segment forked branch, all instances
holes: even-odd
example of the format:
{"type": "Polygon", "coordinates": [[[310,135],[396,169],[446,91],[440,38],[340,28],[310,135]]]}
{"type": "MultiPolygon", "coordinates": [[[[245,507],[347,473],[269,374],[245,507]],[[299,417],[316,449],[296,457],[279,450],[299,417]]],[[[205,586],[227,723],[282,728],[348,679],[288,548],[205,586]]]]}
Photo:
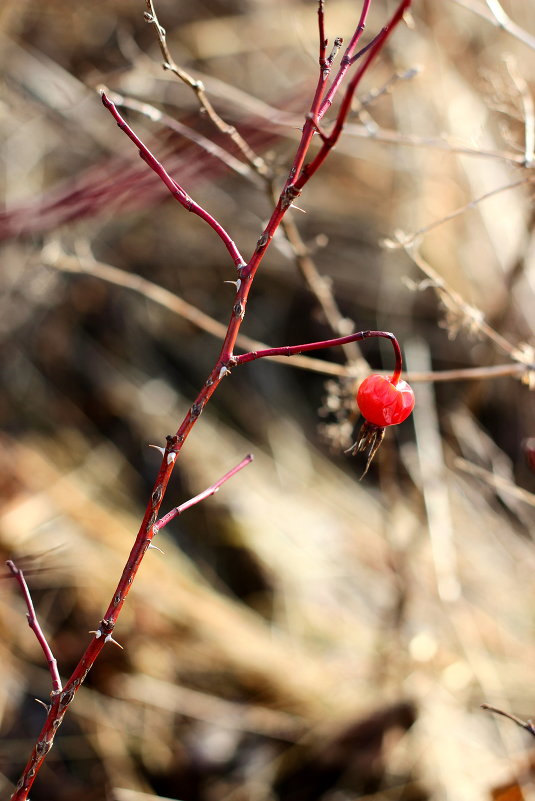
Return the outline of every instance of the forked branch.
{"type": "MultiPolygon", "coordinates": [[[[217,387],[231,366],[259,358],[269,354],[261,351],[234,358],[234,348],[245,314],[247,301],[255,274],[286,213],[307,182],[321,165],[337,141],[347,118],[355,92],[363,76],[412,1],[402,0],[390,21],[373,40],[368,50],[361,51],[363,60],[348,85],[331,134],[324,137],[319,152],[309,165],[305,163],[309,148],[320,120],[327,110],[346,73],[353,68],[355,52],[363,31],[371,0],[364,0],[361,13],[336,77],[329,89],[327,83],[338,45],[327,58],[323,17],[323,3],[320,2],[320,76],[293,163],[271,216],[247,264],[228,233],[206,210],[192,200],[186,191],[172,178],[121,116],[112,101],[103,93],[102,101],[122,130],[137,147],[141,156],[179,202],[207,222],[223,241],[237,269],[236,292],[224,341],[215,364],[175,434],[167,437],[166,447],[161,448],[162,460],[139,531],[112,599],[80,661],[63,689],[53,689],[49,713],[11,801],[27,801],[29,792],[68,707],[105,644],[114,641],[112,635],[116,622],[141,562],[157,531],[169,520],[159,517],[160,508],[177,458],[188,436],[217,387]]],[[[269,353],[290,354],[375,336],[388,337],[396,350],[396,364],[393,379],[398,378],[401,370],[401,354],[394,336],[386,332],[362,332],[334,340],[280,349],[268,349],[269,353]]],[[[149,18],[156,26],[167,68],[172,68],[165,40],[165,33],[156,19],[152,3],[147,1],[149,18]]],[[[169,515],[176,516],[182,507],[177,507],[169,515]]],[[[197,86],[200,98],[204,88],[197,86]]],[[[212,495],[215,485],[206,492],[212,495]]],[[[238,466],[228,477],[242,467],[238,466]]]]}

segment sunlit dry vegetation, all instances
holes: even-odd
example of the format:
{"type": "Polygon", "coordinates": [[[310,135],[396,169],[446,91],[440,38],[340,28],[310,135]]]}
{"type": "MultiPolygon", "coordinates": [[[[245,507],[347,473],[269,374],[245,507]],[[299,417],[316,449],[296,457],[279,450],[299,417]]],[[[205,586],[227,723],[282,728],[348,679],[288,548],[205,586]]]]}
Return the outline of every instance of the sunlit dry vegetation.
{"type": "MultiPolygon", "coordinates": [[[[291,359],[255,362],[233,370],[204,411],[179,458],[166,497],[164,512],[208,487],[250,451],[255,460],[212,497],[169,524],[145,558],[113,634],[124,650],[107,645],[74,700],[30,795],[33,801],[148,801],[159,798],[199,801],[508,800],[534,798],[528,733],[479,707],[484,702],[527,719],[534,714],[535,436],[535,248],[533,215],[535,12],[530,0],[417,0],[364,79],[337,148],[307,186],[258,271],[236,351],[322,340],[369,328],[396,332],[418,403],[411,419],[388,433],[364,481],[362,459],[347,455],[359,421],[353,395],[369,370],[393,371],[391,349],[375,340],[291,359]]],[[[178,426],[213,366],[233,307],[235,271],[223,244],[204,222],[180,208],[101,105],[102,86],[173,177],[224,226],[244,253],[252,253],[287,174],[317,79],[317,3],[303,0],[162,0],[156,8],[174,64],[205,85],[205,98],[163,65],[160,42],[142,0],[82,3],[4,0],[0,13],[2,180],[0,303],[1,383],[0,556],[24,569],[41,624],[65,679],[72,673],[109,602],[135,537],[161,458],[155,450],[178,426]],[[206,99],[252,150],[252,156],[199,105],[206,99]]],[[[9,798],[47,713],[33,698],[49,702],[50,674],[26,615],[21,589],[5,568],[0,585],[0,793],[9,798]]],[[[350,0],[325,0],[326,35],[350,37],[361,6],[350,0]]],[[[395,2],[375,0],[363,41],[367,44],[394,10],[395,2]]]]}

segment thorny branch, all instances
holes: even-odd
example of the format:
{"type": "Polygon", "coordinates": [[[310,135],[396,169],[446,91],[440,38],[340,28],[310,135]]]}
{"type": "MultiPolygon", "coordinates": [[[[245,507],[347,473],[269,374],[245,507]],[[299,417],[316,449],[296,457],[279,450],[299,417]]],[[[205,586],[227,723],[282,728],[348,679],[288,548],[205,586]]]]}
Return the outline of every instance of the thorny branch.
{"type": "Polygon", "coordinates": [[[114,104],[107,96],[103,90],[100,96],[104,105],[110,112],[116,121],[118,126],[138,148],[140,156],[158,176],[178,202],[187,210],[201,217],[218,235],[223,242],[230,254],[237,268],[245,264],[244,260],[230,236],[220,224],[202,207],[193,200],[188,194],[167,172],[163,166],[134,132],[122,117],[114,104]]]}
{"type": "MultiPolygon", "coordinates": [[[[242,461],[206,490],[170,512],[160,520],[152,524],[151,530],[143,540],[137,539],[107,611],[96,631],[89,632],[94,636],[84,655],[67,683],[62,687],[56,661],[37,621],[30,593],[22,573],[11,560],[6,563],[21,587],[28,610],[28,622],[35,634],[46,656],[52,678],[53,688],[46,721],[40,733],[29,760],[12,796],[12,801],[27,800],[28,792],[47,754],[52,747],[55,735],[62,721],[64,715],[76,692],[105,644],[112,643],[122,648],[112,636],[113,629],[121,608],[145,553],[150,548],[156,548],[152,543],[153,538],[163,526],[176,516],[192,506],[211,496],[227,481],[252,461],[253,456],[247,455],[242,461]]],[[[173,465],[177,455],[169,448],[174,441],[174,437],[167,437],[167,447],[162,449],[164,456],[164,464],[173,465]]],[[[157,483],[151,498],[151,508],[161,501],[163,494],[162,485],[157,483]]]]}
{"type": "MultiPolygon", "coordinates": [[[[180,185],[172,178],[123,119],[112,102],[104,94],[101,99],[120,127],[137,147],[141,156],[160,178],[168,189],[185,208],[197,214],[213,228],[225,244],[238,270],[236,293],[227,330],[218,359],[200,391],[174,435],[168,436],[161,463],[140,528],[111,602],[78,665],[62,690],[52,692],[50,709],[32,752],[12,797],[12,801],[27,801],[29,791],[50,748],[67,709],[105,644],[115,641],[112,635],[116,622],[141,562],[157,530],[160,508],[177,458],[190,432],[221,381],[229,372],[239,331],[245,315],[247,301],[254,277],[269,246],[286,213],[307,183],[323,163],[337,141],[348,116],[354,94],[367,69],[411,4],[411,0],[401,0],[390,21],[375,38],[349,83],[336,116],[334,127],[330,135],[322,137],[323,141],[318,154],[306,164],[308,150],[321,118],[330,106],[343,77],[352,65],[354,52],[363,30],[371,0],[364,0],[360,18],[331,87],[327,86],[327,65],[321,69],[315,94],[302,131],[301,140],[288,176],[269,220],[257,243],[251,258],[245,263],[230,236],[209,213],[193,201],[180,185]]],[[[155,24],[167,68],[175,71],[167,49],[164,31],[155,17],[152,1],[147,0],[148,21],[155,24]]],[[[399,376],[401,357],[396,351],[395,375],[399,376]]],[[[203,85],[195,87],[199,97],[204,95],[203,85]]],[[[320,42],[320,52],[324,53],[324,45],[320,42]]],[[[393,336],[382,332],[381,336],[393,336]]],[[[302,351],[308,346],[299,346],[302,351]]]]}

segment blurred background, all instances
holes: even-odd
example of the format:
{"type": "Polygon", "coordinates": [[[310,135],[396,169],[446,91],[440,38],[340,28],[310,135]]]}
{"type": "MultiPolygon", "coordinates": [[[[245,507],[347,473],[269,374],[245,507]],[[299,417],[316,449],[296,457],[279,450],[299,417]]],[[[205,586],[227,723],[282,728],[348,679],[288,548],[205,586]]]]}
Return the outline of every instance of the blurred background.
{"type": "MultiPolygon", "coordinates": [[[[124,649],[106,647],[72,704],[31,793],[32,801],[151,801],[292,801],[533,799],[531,736],[479,707],[487,702],[528,719],[534,712],[535,412],[530,386],[534,381],[533,96],[535,13],[529,0],[504,0],[503,7],[477,0],[418,1],[364,80],[339,146],[299,199],[289,234],[277,236],[255,280],[242,333],[269,346],[301,343],[372,327],[396,332],[418,400],[414,417],[391,431],[364,481],[362,459],[343,454],[356,437],[355,389],[368,370],[392,370],[391,348],[367,341],[360,350],[318,352],[314,368],[262,361],[232,371],[203,413],[181,455],[164,503],[164,512],[207,487],[250,451],[256,460],[211,498],[169,525],[146,557],[114,632],[124,649]],[[499,8],[507,14],[505,29],[495,23],[499,8]]],[[[151,445],[174,433],[214,364],[232,306],[234,267],[216,234],[172,199],[101,105],[98,86],[156,108],[125,109],[128,120],[179,183],[225,226],[248,259],[272,209],[264,180],[201,110],[193,90],[163,68],[155,28],[145,20],[143,0],[83,3],[4,0],[0,12],[2,179],[0,306],[1,371],[0,555],[25,569],[39,618],[67,680],[111,598],[137,530],[161,459],[151,445]]],[[[213,106],[248,141],[278,188],[284,180],[317,79],[317,4],[308,0],[161,0],[156,8],[175,62],[203,81],[213,106]]],[[[42,725],[51,681],[17,586],[4,569],[0,586],[0,788],[8,799],[42,725]]],[[[361,7],[349,0],[327,0],[326,35],[351,37],[361,7]]],[[[395,3],[376,0],[363,41],[368,42],[393,11],[395,3]]]]}

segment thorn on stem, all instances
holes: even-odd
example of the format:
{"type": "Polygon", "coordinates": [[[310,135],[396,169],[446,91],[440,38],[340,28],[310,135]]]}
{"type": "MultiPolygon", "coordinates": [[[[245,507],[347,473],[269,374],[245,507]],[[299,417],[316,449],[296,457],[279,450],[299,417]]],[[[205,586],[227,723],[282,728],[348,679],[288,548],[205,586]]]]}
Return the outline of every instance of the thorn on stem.
{"type": "Polygon", "coordinates": [[[35,701],[42,706],[46,711],[48,715],[49,712],[51,707],[41,700],[37,698],[34,698],[35,701]]]}
{"type": "Polygon", "coordinates": [[[111,633],[106,635],[105,639],[105,643],[109,642],[114,644],[122,650],[124,650],[123,646],[116,641],[112,636],[111,633]]]}

